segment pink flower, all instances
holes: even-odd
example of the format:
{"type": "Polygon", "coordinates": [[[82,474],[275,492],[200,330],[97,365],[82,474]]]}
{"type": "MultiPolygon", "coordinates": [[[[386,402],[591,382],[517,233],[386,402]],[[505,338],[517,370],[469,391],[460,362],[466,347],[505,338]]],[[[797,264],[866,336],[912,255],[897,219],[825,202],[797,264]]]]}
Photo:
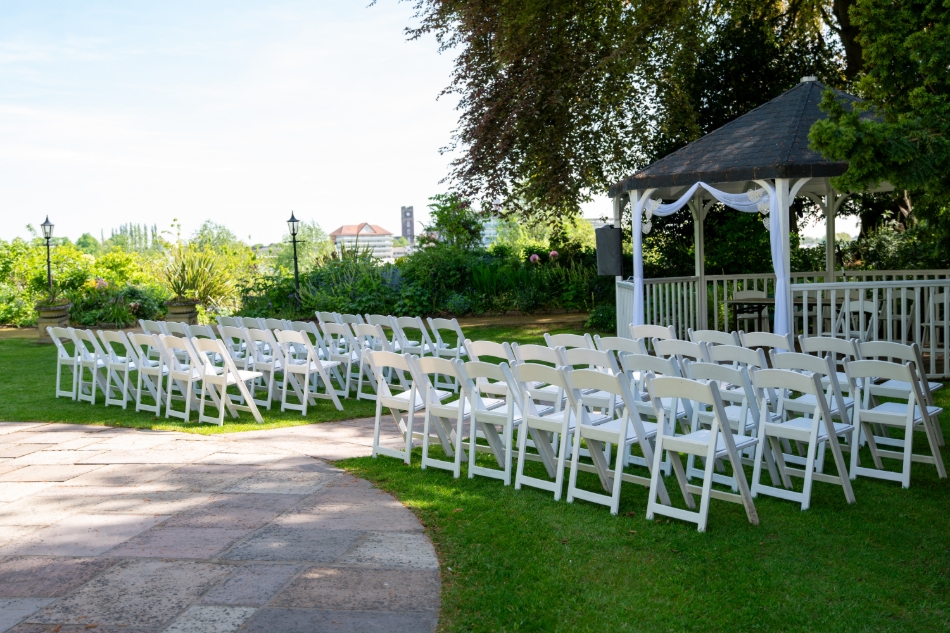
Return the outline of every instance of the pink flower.
{"type": "Polygon", "coordinates": [[[529,258],[530,262],[535,264],[539,263],[540,259],[540,257],[536,254],[532,254],[529,258]]]}
{"type": "Polygon", "coordinates": [[[549,258],[552,259],[556,259],[559,255],[557,251],[556,250],[552,250],[549,254],[549,258]]]}
{"type": "Polygon", "coordinates": [[[107,287],[108,283],[103,279],[99,277],[97,277],[95,283],[96,288],[99,289],[103,289],[107,287]]]}

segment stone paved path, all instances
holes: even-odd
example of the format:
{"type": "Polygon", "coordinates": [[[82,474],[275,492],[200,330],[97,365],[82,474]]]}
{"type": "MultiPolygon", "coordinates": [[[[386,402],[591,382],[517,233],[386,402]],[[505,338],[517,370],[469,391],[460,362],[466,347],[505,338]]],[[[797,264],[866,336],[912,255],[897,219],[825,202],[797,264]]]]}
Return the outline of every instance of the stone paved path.
{"type": "Polygon", "coordinates": [[[415,516],[390,496],[322,461],[370,454],[372,420],[355,421],[208,437],[189,434],[58,424],[0,423],[0,630],[18,633],[94,633],[154,631],[212,633],[239,631],[274,633],[384,631],[433,631],[440,603],[440,576],[434,549],[415,516]]]}

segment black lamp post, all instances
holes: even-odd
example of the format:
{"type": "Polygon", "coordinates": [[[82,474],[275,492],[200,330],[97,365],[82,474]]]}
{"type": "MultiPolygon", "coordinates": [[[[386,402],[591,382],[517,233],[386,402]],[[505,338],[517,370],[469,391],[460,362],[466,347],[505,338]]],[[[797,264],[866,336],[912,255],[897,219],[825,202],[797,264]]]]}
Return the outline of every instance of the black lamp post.
{"type": "Polygon", "coordinates": [[[287,222],[292,240],[293,248],[294,270],[295,294],[295,300],[299,308],[299,276],[298,267],[297,244],[297,235],[300,222],[297,220],[292,212],[291,218],[287,222]]]}
{"type": "Polygon", "coordinates": [[[50,293],[52,293],[53,287],[52,283],[51,266],[50,244],[54,226],[49,220],[47,215],[46,220],[41,225],[43,236],[46,242],[47,258],[48,285],[50,293]]]}

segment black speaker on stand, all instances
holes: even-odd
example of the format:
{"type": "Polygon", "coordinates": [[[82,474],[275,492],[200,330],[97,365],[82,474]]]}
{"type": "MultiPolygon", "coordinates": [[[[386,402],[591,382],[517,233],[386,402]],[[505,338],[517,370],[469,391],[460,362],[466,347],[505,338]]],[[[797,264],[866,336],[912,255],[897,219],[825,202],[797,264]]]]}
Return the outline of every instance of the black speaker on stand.
{"type": "Polygon", "coordinates": [[[595,229],[598,275],[605,276],[622,276],[622,263],[623,257],[622,246],[623,234],[622,229],[606,225],[595,229]]]}

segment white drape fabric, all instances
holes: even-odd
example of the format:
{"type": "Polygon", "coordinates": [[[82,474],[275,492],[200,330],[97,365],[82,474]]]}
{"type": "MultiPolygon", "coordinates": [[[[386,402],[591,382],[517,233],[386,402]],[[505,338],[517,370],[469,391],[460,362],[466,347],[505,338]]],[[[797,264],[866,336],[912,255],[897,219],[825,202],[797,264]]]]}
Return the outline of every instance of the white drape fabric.
{"type": "Polygon", "coordinates": [[[768,183],[757,181],[763,188],[740,194],[725,193],[703,182],[698,182],[691,187],[676,201],[666,204],[651,198],[655,189],[649,189],[636,201],[633,210],[634,303],[633,316],[635,325],[644,324],[644,286],[642,254],[643,217],[648,224],[653,214],[662,217],[671,215],[686,206],[700,188],[724,205],[742,212],[761,212],[769,215],[771,252],[776,279],[775,288],[775,334],[788,334],[787,302],[788,272],[785,268],[784,242],[780,229],[780,215],[777,211],[775,190],[768,183]]]}

